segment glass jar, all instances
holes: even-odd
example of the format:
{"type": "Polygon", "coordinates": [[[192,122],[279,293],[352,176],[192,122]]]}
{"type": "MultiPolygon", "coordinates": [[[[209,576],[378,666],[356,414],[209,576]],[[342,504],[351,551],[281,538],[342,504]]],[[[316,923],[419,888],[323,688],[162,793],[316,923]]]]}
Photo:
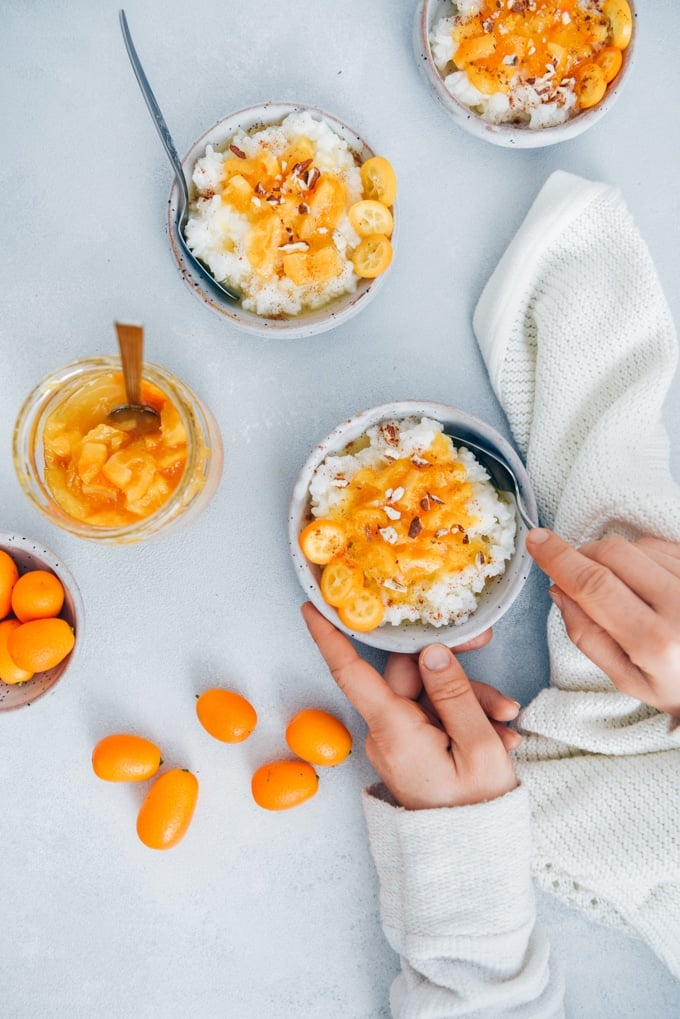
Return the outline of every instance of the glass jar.
{"type": "MultiPolygon", "coordinates": [[[[20,410],[14,430],[13,451],[15,469],[22,488],[33,503],[53,524],[81,537],[111,544],[128,544],[158,536],[190,522],[204,509],[216,491],[222,472],[223,450],[220,432],[211,412],[195,393],[169,370],[148,362],[144,363],[143,382],[157,388],[175,409],[186,434],[186,461],[180,479],[165,501],[158,508],[134,521],[112,526],[91,523],[77,518],[65,509],[47,483],[44,440],[45,425],[50,416],[61,409],[88,384],[121,376],[121,361],[114,357],[100,357],[76,361],[46,376],[28,396],[20,410]]],[[[101,410],[102,423],[113,406],[101,410]]]]}

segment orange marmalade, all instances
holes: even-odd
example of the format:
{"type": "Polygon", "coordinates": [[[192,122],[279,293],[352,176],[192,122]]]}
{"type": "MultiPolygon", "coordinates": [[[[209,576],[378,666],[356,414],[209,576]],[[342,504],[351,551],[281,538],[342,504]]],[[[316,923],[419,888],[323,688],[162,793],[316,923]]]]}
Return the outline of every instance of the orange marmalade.
{"type": "Polygon", "coordinates": [[[141,401],[159,411],[160,428],[144,435],[122,430],[109,422],[107,417],[110,411],[126,402],[123,376],[119,371],[97,375],[69,395],[48,415],[43,429],[44,479],[55,501],[70,516],[95,527],[115,528],[124,526],[151,515],[169,499],[182,478],[187,456],[187,436],[177,409],[161,390],[147,381],[142,382],[141,401]]]}

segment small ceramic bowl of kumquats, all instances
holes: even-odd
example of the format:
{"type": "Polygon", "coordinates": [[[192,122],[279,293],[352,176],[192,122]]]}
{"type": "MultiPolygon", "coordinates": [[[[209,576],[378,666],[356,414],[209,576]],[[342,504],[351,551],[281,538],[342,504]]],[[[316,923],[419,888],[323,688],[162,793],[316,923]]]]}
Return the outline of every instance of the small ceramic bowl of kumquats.
{"type": "Polygon", "coordinates": [[[55,553],[28,537],[0,531],[0,711],[28,706],[53,688],[71,665],[83,636],[83,605],[78,587],[71,573],[55,553]]]}
{"type": "Polygon", "coordinates": [[[526,529],[512,496],[495,488],[487,472],[464,442],[477,443],[501,457],[515,473],[528,513],[536,520],[536,503],[524,466],[511,445],[489,425],[461,410],[432,402],[404,401],[377,407],[349,418],[316,446],[297,478],[289,510],[288,541],[296,573],[307,597],[334,625],[366,644],[389,651],[416,652],[434,641],[457,647],[488,629],[510,608],[528,576],[531,563],[524,541],[526,529]]]}
{"type": "Polygon", "coordinates": [[[495,0],[420,0],[415,27],[416,58],[429,86],[459,127],[496,145],[519,148],[542,147],[574,138],[594,124],[612,107],[630,74],[635,47],[635,11],[633,0],[512,0],[498,4],[495,0]]]}
{"type": "Polygon", "coordinates": [[[239,329],[256,335],[290,338],[312,335],[338,326],[359,312],[377,294],[392,261],[396,239],[395,202],[397,191],[396,172],[387,158],[374,152],[365,140],[339,119],[311,106],[270,102],[234,113],[216,124],[196,141],[182,161],[189,188],[189,213],[183,235],[190,250],[215,278],[240,298],[233,302],[223,295],[191,265],[178,240],[176,229],[178,190],[175,181],[170,194],[167,226],[172,250],[184,280],[201,301],[239,329]]]}

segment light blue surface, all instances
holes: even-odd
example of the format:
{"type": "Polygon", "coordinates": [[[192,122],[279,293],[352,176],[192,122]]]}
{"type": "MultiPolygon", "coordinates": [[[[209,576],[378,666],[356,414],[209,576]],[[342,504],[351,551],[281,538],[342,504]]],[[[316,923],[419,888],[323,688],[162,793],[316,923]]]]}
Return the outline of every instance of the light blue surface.
{"type": "MultiPolygon", "coordinates": [[[[286,544],[287,501],[296,475],[312,445],[352,412],[393,400],[422,398],[456,405],[508,433],[471,333],[471,315],[481,289],[549,172],[559,168],[619,185],[649,246],[676,321],[680,321],[680,191],[678,131],[680,8],[671,0],[640,0],[635,74],[614,108],[590,133],[555,148],[514,152],[492,147],[457,130],[422,82],[411,51],[412,3],[378,0],[236,3],[130,0],[126,10],[137,47],[180,152],[225,113],[268,99],[303,101],[337,114],[392,160],[400,179],[400,249],[380,295],[359,316],[331,334],[285,342],[244,337],[202,306],[181,282],[163,229],[172,174],[127,61],[113,2],[12,2],[0,4],[0,218],[2,225],[0,316],[0,529],[25,532],[60,553],[79,581],[88,617],[80,664],[54,693],[25,710],[0,716],[0,923],[0,1016],[147,1019],[367,1019],[387,1015],[388,986],[398,966],[378,927],[376,885],[360,812],[359,791],[372,777],[360,747],[364,728],[333,686],[299,618],[300,594],[286,544]],[[43,374],[78,357],[115,352],[114,319],[145,322],[148,357],[174,370],[212,406],[224,434],[224,482],[209,509],[188,531],[143,547],[104,549],[57,531],[31,508],[18,487],[11,464],[11,431],[22,399],[43,374]],[[102,784],[90,773],[90,749],[105,733],[138,731],[160,743],[166,762],[194,769],[202,785],[198,812],[185,842],[168,854],[155,854],[138,843],[133,828],[143,790],[102,784]],[[295,709],[311,704],[333,710],[349,724],[358,747],[345,766],[322,775],[319,795],[303,809],[279,816],[260,811],[250,801],[249,778],[254,767],[285,752],[284,725],[295,709]],[[194,694],[211,685],[232,685],[252,699],[261,721],[249,743],[232,748],[212,741],[194,720],[194,694]]],[[[590,923],[548,896],[539,896],[540,917],[568,974],[567,1014],[585,1019],[667,1019],[680,1013],[679,985],[641,943],[590,923]]],[[[525,701],[545,683],[545,581],[535,572],[489,648],[468,657],[472,672],[525,701]]],[[[680,475],[680,383],[676,382],[667,412],[676,476],[680,475]]]]}

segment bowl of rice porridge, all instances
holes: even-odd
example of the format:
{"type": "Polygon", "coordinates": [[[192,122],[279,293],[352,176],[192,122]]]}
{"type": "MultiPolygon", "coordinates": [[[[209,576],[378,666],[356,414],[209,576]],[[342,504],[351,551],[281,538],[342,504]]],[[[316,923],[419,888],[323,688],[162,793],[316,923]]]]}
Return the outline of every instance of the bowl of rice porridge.
{"type": "Polygon", "coordinates": [[[526,530],[511,496],[497,490],[464,441],[477,442],[503,458],[515,473],[529,512],[536,518],[536,503],[525,468],[512,446],[492,427],[461,410],[433,402],[401,401],[376,407],[348,418],[315,447],[296,479],[289,512],[288,540],[295,571],[306,596],[327,618],[347,634],[371,646],[390,651],[415,652],[435,641],[455,647],[484,632],[505,614],[521,590],[532,564],[524,542],[526,530]]]}
{"type": "Polygon", "coordinates": [[[520,148],[541,147],[574,138],[594,124],[612,107],[630,74],[636,41],[634,0],[429,0],[421,0],[416,17],[414,40],[417,62],[428,84],[454,120],[467,131],[496,145],[520,148]]]}
{"type": "Polygon", "coordinates": [[[168,209],[168,229],[171,247],[183,279],[201,301],[238,328],[252,334],[290,338],[325,332],[355,315],[377,294],[391,263],[396,239],[395,213],[396,177],[389,160],[371,150],[368,143],[338,118],[312,107],[297,104],[269,102],[234,113],[216,124],[196,141],[181,163],[189,184],[189,216],[184,232],[188,247],[216,279],[224,282],[241,297],[231,302],[205,279],[187,259],[176,236],[177,184],[173,182],[168,209]]]}

